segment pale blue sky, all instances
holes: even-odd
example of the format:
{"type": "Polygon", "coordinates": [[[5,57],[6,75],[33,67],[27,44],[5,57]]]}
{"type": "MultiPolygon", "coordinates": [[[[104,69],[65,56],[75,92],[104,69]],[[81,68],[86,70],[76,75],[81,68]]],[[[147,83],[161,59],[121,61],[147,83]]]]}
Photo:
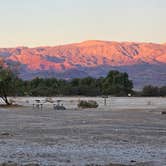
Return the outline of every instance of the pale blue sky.
{"type": "Polygon", "coordinates": [[[0,0],[0,47],[29,46],[31,47],[49,45],[56,45],[94,39],[116,41],[130,41],[149,42],[166,43],[166,0],[0,0]]]}

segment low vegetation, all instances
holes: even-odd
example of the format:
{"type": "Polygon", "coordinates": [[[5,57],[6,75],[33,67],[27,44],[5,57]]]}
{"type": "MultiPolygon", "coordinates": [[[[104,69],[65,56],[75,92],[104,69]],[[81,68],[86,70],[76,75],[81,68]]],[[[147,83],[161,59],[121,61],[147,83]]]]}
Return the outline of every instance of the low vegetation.
{"type": "Polygon", "coordinates": [[[78,103],[78,107],[81,108],[97,108],[98,107],[98,103],[95,101],[92,100],[88,101],[82,100],[78,103]]]}

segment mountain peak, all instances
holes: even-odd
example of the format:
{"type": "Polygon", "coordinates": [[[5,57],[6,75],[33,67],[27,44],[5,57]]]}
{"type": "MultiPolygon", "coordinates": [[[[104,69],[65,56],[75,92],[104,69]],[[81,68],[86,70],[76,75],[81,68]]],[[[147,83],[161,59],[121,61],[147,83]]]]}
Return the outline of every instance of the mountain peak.
{"type": "Polygon", "coordinates": [[[87,40],[85,41],[84,41],[80,43],[77,44],[80,46],[89,46],[102,45],[109,43],[112,43],[108,41],[96,40],[87,40]]]}

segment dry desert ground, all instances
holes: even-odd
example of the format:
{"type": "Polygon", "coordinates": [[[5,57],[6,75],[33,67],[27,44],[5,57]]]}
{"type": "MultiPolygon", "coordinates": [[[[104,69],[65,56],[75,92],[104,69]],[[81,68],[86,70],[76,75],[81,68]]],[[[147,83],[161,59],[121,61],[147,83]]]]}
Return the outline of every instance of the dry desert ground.
{"type": "Polygon", "coordinates": [[[12,98],[16,104],[23,105],[18,107],[0,107],[0,162],[14,166],[14,162],[18,165],[27,165],[56,166],[74,166],[99,165],[103,166],[112,163],[128,165],[149,166],[166,166],[166,115],[160,113],[166,110],[166,98],[158,98],[110,97],[107,100],[107,105],[104,105],[104,100],[100,97],[93,98],[77,97],[56,97],[51,99],[54,101],[61,100],[63,104],[67,109],[65,110],[53,110],[53,103],[45,102],[46,98],[20,97],[12,98]],[[96,100],[100,106],[96,109],[78,109],[77,106],[79,100],[96,100]],[[39,98],[43,104],[43,109],[33,108],[33,102],[39,98]]]}

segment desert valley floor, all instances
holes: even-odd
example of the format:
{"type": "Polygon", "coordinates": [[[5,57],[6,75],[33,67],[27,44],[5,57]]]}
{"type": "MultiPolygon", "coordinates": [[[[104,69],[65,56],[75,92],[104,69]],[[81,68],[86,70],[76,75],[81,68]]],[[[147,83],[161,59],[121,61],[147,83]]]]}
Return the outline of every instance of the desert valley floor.
{"type": "MultiPolygon", "coordinates": [[[[69,97],[53,98],[55,101],[60,99],[67,110],[53,110],[53,103],[45,103],[42,110],[33,107],[33,103],[37,98],[24,97],[26,98],[14,98],[15,102],[24,106],[21,107],[6,108],[0,107],[0,163],[9,161],[24,165],[32,163],[37,163],[43,166],[84,166],[91,164],[105,165],[111,163],[146,166],[166,166],[166,115],[160,113],[166,110],[166,98],[121,98],[111,97],[107,99],[107,105],[105,106],[102,98],[89,98],[69,97]],[[99,107],[96,109],[87,109],[83,110],[77,108],[78,100],[95,100],[99,103],[99,107]]],[[[46,98],[39,98],[44,102],[46,98]]]]}

